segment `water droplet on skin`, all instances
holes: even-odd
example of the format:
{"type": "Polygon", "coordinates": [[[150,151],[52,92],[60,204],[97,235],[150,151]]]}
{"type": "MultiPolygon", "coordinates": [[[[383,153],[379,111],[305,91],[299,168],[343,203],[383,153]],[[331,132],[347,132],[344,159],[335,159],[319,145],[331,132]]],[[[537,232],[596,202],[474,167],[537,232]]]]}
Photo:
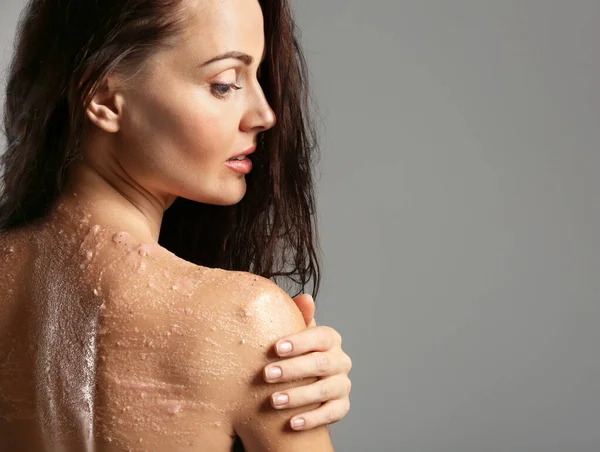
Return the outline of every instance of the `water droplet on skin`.
{"type": "Polygon", "coordinates": [[[99,293],[97,289],[95,288],[93,291],[94,295],[97,296],[99,295],[99,293]]]}
{"type": "Polygon", "coordinates": [[[185,313],[188,315],[190,315],[192,312],[191,308],[187,307],[189,308],[185,308],[185,313]]]}
{"type": "Polygon", "coordinates": [[[245,344],[247,342],[245,338],[242,338],[240,342],[241,344],[245,344]]]}
{"type": "Polygon", "coordinates": [[[87,251],[86,256],[87,259],[90,260],[91,260],[93,256],[93,252],[91,251],[87,251]]]}

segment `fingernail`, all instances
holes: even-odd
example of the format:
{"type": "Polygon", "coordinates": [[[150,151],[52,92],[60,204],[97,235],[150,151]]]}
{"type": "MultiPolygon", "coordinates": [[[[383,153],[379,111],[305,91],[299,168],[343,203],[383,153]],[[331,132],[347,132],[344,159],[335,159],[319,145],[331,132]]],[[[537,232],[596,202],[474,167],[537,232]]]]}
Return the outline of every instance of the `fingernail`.
{"type": "Polygon", "coordinates": [[[287,353],[291,352],[292,348],[292,344],[291,343],[286,341],[286,342],[279,343],[277,348],[279,353],[287,353]]]}
{"type": "Polygon", "coordinates": [[[286,404],[289,402],[289,398],[287,394],[279,394],[274,396],[274,401],[273,399],[274,404],[278,406],[286,404]]]}
{"type": "Polygon", "coordinates": [[[297,429],[303,427],[305,424],[305,420],[302,418],[296,418],[291,421],[291,427],[297,429]]]}
{"type": "Polygon", "coordinates": [[[273,380],[278,378],[281,377],[282,373],[281,368],[277,367],[271,367],[267,369],[267,379],[269,380],[273,380]]]}

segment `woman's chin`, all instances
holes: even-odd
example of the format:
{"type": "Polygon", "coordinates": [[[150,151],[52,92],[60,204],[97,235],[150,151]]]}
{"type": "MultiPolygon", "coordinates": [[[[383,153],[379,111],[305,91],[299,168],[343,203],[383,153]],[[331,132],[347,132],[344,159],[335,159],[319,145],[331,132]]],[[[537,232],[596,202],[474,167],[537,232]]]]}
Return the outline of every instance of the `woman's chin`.
{"type": "Polygon", "coordinates": [[[206,196],[200,197],[197,201],[202,203],[223,206],[231,206],[239,203],[244,197],[246,193],[245,186],[243,190],[233,190],[226,192],[222,192],[212,197],[208,198],[206,196]]]}
{"type": "Polygon", "coordinates": [[[218,205],[223,206],[232,206],[238,204],[243,198],[243,196],[241,197],[225,199],[221,199],[216,202],[210,204],[218,205]]]}
{"type": "Polygon", "coordinates": [[[245,178],[241,178],[235,181],[228,180],[226,181],[215,182],[212,186],[209,192],[206,186],[201,187],[197,186],[187,190],[186,193],[179,192],[178,196],[189,200],[205,204],[224,206],[231,206],[237,204],[243,199],[246,194],[247,188],[245,178]]]}

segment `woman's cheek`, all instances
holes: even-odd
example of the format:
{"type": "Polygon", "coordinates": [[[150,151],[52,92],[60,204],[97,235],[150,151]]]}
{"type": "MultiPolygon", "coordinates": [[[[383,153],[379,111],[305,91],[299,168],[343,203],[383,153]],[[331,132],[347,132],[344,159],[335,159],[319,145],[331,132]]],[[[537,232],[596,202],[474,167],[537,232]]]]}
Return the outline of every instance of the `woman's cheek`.
{"type": "MultiPolygon", "coordinates": [[[[219,114],[207,114],[207,112],[199,112],[199,114],[195,115],[185,134],[188,144],[195,153],[200,153],[209,160],[224,161],[230,157],[244,149],[236,149],[238,138],[238,128],[232,119],[231,115],[223,112],[219,114]]],[[[240,147],[245,145],[239,144],[240,147]]]]}

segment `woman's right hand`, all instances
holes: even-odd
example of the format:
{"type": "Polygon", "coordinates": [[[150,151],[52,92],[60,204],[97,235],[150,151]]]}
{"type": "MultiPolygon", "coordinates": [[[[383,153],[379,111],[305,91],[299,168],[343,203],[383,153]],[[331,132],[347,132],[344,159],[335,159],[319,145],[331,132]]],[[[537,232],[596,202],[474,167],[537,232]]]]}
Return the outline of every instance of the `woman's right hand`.
{"type": "Polygon", "coordinates": [[[325,326],[317,326],[313,316],[315,311],[314,299],[308,294],[301,294],[294,301],[302,313],[307,326],[306,330],[280,339],[276,345],[277,354],[284,359],[272,363],[265,367],[265,380],[270,383],[278,383],[297,380],[310,377],[318,377],[317,381],[308,385],[292,388],[283,392],[277,392],[271,395],[271,404],[277,409],[295,408],[322,402],[318,408],[293,417],[290,421],[290,426],[296,430],[306,430],[337,422],[347,415],[350,408],[349,396],[351,389],[351,382],[348,375],[352,367],[352,360],[341,348],[342,339],[340,334],[332,328],[325,326]],[[272,380],[268,379],[268,369],[281,368],[281,377],[272,380]],[[278,348],[284,341],[292,344],[292,352],[281,353],[278,348]],[[287,402],[278,406],[277,401],[279,396],[287,396],[287,402]],[[299,425],[294,422],[301,418],[305,424],[299,425]]]}

